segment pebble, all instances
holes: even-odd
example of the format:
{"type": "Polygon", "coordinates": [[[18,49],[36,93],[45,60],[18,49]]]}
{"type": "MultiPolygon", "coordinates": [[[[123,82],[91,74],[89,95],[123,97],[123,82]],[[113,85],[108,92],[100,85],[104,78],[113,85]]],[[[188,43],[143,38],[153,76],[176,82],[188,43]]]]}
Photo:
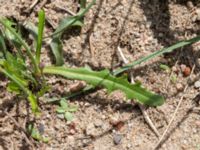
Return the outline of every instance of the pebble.
{"type": "Polygon", "coordinates": [[[97,127],[101,127],[103,125],[103,121],[99,119],[97,119],[96,121],[95,119],[94,125],[97,127]]]}
{"type": "Polygon", "coordinates": [[[93,123],[89,123],[87,127],[86,128],[86,134],[91,136],[95,136],[96,135],[96,131],[95,126],[93,123]]]}
{"type": "Polygon", "coordinates": [[[200,88],[200,81],[196,81],[194,84],[195,89],[196,88],[200,88]]]}
{"type": "Polygon", "coordinates": [[[184,88],[182,84],[181,83],[177,83],[176,85],[176,89],[179,91],[183,91],[184,88]]]}
{"type": "Polygon", "coordinates": [[[191,72],[191,71],[190,67],[186,67],[183,72],[184,77],[185,76],[189,76],[191,72]]]}
{"type": "Polygon", "coordinates": [[[172,69],[173,72],[178,73],[179,70],[178,70],[176,66],[173,66],[172,69]]]}
{"type": "Polygon", "coordinates": [[[118,145],[119,144],[120,144],[122,139],[122,135],[118,134],[113,134],[113,138],[114,144],[118,145]]]}

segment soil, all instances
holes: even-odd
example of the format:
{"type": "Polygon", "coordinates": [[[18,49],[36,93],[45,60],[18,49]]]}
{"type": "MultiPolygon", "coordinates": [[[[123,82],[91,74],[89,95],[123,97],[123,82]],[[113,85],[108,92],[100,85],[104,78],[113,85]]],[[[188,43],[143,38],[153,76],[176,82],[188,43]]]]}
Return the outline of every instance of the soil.
{"type": "MultiPolygon", "coordinates": [[[[117,91],[109,95],[105,90],[99,90],[93,93],[82,95],[69,100],[70,104],[74,104],[78,106],[78,111],[74,113],[74,120],[70,122],[58,117],[56,113],[57,104],[46,104],[41,102],[41,108],[42,112],[41,116],[33,120],[33,116],[30,112],[30,108],[27,109],[27,101],[21,99],[6,91],[7,80],[1,76],[2,80],[0,84],[1,91],[0,110],[0,149],[16,150],[20,149],[61,150],[140,150],[149,150],[153,149],[159,139],[145,121],[143,116],[137,104],[131,101],[125,101],[123,94],[117,91]],[[27,124],[34,121],[41,134],[49,138],[49,143],[34,140],[23,132],[27,124]]],[[[199,7],[197,1],[192,2],[188,1],[152,0],[97,0],[96,4],[89,10],[84,19],[84,25],[82,29],[70,29],[63,37],[63,45],[65,64],[71,67],[89,66],[95,70],[100,70],[106,68],[111,69],[119,67],[122,63],[122,60],[116,49],[120,47],[129,61],[133,61],[138,59],[162,48],[167,47],[181,40],[192,38],[199,34],[200,29],[199,22],[200,18],[199,7]]],[[[135,79],[140,81],[148,89],[164,96],[166,101],[164,105],[155,108],[151,107],[145,109],[161,135],[164,132],[174,112],[179,101],[183,96],[183,101],[173,123],[163,141],[158,149],[165,150],[200,150],[200,126],[199,87],[193,84],[199,80],[199,59],[198,59],[200,47],[198,43],[177,50],[173,52],[154,59],[138,66],[133,69],[133,75],[135,79]],[[190,76],[182,70],[184,65],[191,69],[195,65],[194,71],[190,76]],[[160,64],[164,64],[170,67],[171,71],[167,71],[160,68],[160,64]],[[183,89],[188,86],[187,90],[183,89]]],[[[29,9],[33,1],[29,0],[0,0],[0,15],[12,18],[21,23],[28,20],[37,24],[37,12],[41,7],[45,10],[47,19],[46,23],[45,34],[49,35],[59,23],[60,19],[70,15],[66,9],[76,13],[78,9],[78,0],[44,0],[40,2],[31,10],[29,9]]],[[[54,97],[64,97],[70,86],[79,81],[70,81],[59,78],[52,77],[49,82],[52,86],[52,90],[42,99],[54,97]]],[[[43,48],[43,59],[46,64],[53,63],[47,57],[50,51],[48,47],[43,48]]]]}

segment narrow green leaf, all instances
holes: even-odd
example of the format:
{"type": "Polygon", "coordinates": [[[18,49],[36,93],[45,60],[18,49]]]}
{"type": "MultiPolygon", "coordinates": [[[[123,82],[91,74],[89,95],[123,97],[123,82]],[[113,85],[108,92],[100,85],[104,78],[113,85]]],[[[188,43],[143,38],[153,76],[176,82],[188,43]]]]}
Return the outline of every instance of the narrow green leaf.
{"type": "Polygon", "coordinates": [[[93,0],[88,6],[88,7],[84,9],[82,8],[76,16],[71,16],[62,20],[61,21],[55,32],[50,36],[52,36],[52,40],[50,44],[51,49],[54,55],[56,61],[56,65],[59,66],[63,65],[64,63],[62,48],[62,43],[60,39],[64,31],[65,31],[69,28],[73,26],[79,26],[81,27],[83,25],[82,18],[85,14],[92,6],[95,2],[97,0],[93,0]]]}
{"type": "MultiPolygon", "coordinates": [[[[7,28],[4,28],[6,29],[1,31],[4,33],[4,37],[14,45],[17,50],[20,57],[23,58],[23,54],[21,50],[21,47],[22,45],[12,32],[7,28]]],[[[10,20],[6,19],[4,19],[6,25],[13,29],[13,31],[14,31],[19,34],[20,37],[20,33],[17,31],[16,26],[17,28],[17,24],[10,20]]]]}
{"type": "Polygon", "coordinates": [[[56,64],[58,66],[60,66],[64,64],[63,53],[62,47],[62,43],[59,37],[52,39],[51,44],[50,42],[50,47],[52,51],[55,58],[56,64]]]}
{"type": "Polygon", "coordinates": [[[39,11],[38,15],[39,17],[38,32],[37,42],[36,55],[36,59],[38,65],[40,62],[41,49],[42,45],[43,32],[45,23],[45,14],[44,10],[40,10],[42,11],[39,11]]]}
{"type": "Polygon", "coordinates": [[[137,65],[143,62],[145,62],[151,59],[159,56],[165,53],[167,53],[171,52],[176,49],[184,46],[192,44],[196,42],[200,41],[200,36],[187,40],[181,41],[167,48],[162,49],[158,51],[156,51],[153,53],[145,57],[143,57],[140,59],[138,59],[138,60],[124,66],[118,69],[114,70],[113,74],[116,75],[117,75],[137,65]]]}
{"type": "Polygon", "coordinates": [[[128,82],[128,81],[121,78],[117,78],[111,75],[110,74],[108,70],[104,70],[99,72],[92,71],[84,68],[77,68],[77,69],[62,67],[45,67],[43,71],[46,74],[51,74],[60,75],[67,78],[71,79],[82,80],[86,81],[86,82],[95,86],[101,86],[105,87],[108,91],[112,91],[119,90],[123,91],[128,99],[135,99],[140,103],[152,106],[156,106],[161,105],[165,102],[162,96],[154,94],[141,87],[137,84],[133,85],[128,82]]]}
{"type": "Polygon", "coordinates": [[[5,42],[3,37],[0,35],[0,51],[3,51],[3,54],[6,59],[6,53],[7,51],[5,42]]]}

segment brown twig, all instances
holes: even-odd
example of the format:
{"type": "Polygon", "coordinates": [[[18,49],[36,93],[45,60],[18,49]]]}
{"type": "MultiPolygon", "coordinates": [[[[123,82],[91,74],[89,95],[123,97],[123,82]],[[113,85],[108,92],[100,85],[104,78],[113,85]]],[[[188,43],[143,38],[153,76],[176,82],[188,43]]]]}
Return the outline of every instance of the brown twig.
{"type": "MultiPolygon", "coordinates": [[[[150,127],[159,138],[160,135],[157,129],[148,115],[146,111],[144,106],[140,104],[138,104],[139,107],[143,115],[145,120],[150,127]]],[[[120,47],[118,45],[118,51],[120,55],[121,56],[124,63],[126,64],[130,63],[129,62],[125,57],[120,47]]],[[[130,73],[131,79],[131,83],[134,83],[133,73],[131,71],[130,73]]]]}

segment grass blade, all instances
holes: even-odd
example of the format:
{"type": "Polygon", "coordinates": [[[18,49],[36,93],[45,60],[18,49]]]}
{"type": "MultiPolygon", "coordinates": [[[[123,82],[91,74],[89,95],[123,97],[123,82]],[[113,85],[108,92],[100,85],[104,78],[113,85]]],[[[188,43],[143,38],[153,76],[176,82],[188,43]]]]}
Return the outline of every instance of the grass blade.
{"type": "Polygon", "coordinates": [[[137,65],[142,63],[143,62],[147,61],[158,56],[162,55],[162,54],[171,52],[176,49],[184,46],[192,44],[196,42],[200,41],[200,36],[187,40],[181,41],[167,48],[162,49],[151,54],[145,57],[143,57],[140,59],[133,62],[122,67],[118,69],[114,70],[113,75],[117,75],[137,65]]]}
{"type": "Polygon", "coordinates": [[[38,14],[39,16],[38,32],[37,43],[36,52],[36,59],[38,65],[40,62],[40,58],[42,43],[43,33],[45,22],[45,14],[44,10],[41,10],[41,12],[40,10],[38,14]]]}
{"type": "Polygon", "coordinates": [[[77,68],[77,69],[62,67],[45,67],[43,71],[43,73],[48,74],[60,75],[67,78],[72,79],[79,80],[83,80],[92,85],[95,86],[105,87],[108,91],[108,92],[112,92],[116,90],[120,90],[123,91],[128,99],[136,99],[139,103],[144,104],[151,106],[156,106],[160,105],[164,103],[164,100],[162,96],[154,94],[141,87],[140,85],[136,84],[135,85],[131,84],[126,80],[112,76],[108,70],[104,70],[99,72],[97,72],[84,68],[77,68]]]}
{"type": "Polygon", "coordinates": [[[6,53],[7,51],[5,42],[3,37],[0,35],[0,50],[4,51],[3,52],[4,57],[6,58],[6,53]]]}

